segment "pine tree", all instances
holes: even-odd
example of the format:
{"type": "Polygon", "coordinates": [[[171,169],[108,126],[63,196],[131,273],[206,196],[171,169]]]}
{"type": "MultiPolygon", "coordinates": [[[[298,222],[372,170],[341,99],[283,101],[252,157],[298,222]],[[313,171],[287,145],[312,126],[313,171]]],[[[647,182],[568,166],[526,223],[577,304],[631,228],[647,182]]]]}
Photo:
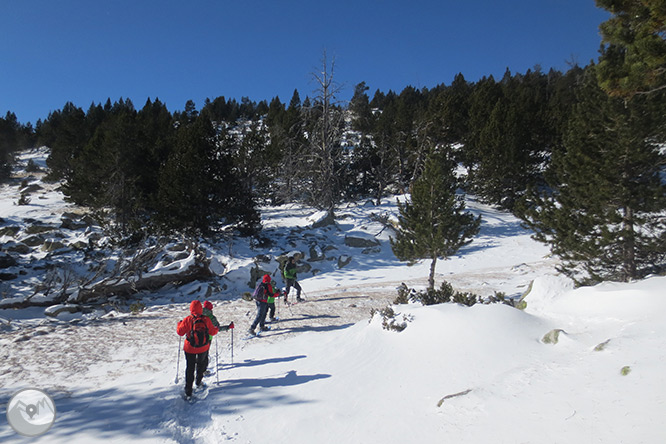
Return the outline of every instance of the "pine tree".
{"type": "Polygon", "coordinates": [[[666,88],[666,6],[663,0],[596,0],[597,5],[611,12],[613,16],[607,21],[601,24],[600,28],[604,44],[597,72],[602,88],[611,94],[627,98],[639,93],[641,94],[666,88]]]}
{"type": "Polygon", "coordinates": [[[655,133],[655,118],[650,111],[650,105],[647,97],[629,102],[608,96],[598,86],[594,67],[590,67],[564,141],[564,151],[554,153],[551,171],[547,177],[550,187],[547,194],[534,197],[531,207],[524,210],[523,217],[536,232],[536,238],[550,244],[553,252],[563,260],[562,271],[583,282],[606,280],[626,281],[640,277],[664,267],[666,258],[666,221],[663,216],[666,206],[666,187],[660,177],[660,170],[664,164],[664,155],[660,153],[655,133]]]}
{"type": "Polygon", "coordinates": [[[260,226],[260,221],[252,193],[240,186],[241,180],[234,166],[229,140],[223,140],[205,112],[188,125],[181,125],[175,136],[173,148],[160,172],[157,204],[158,220],[163,227],[181,230],[196,234],[210,234],[221,224],[235,224],[242,234],[255,234],[260,226]]]}
{"type": "Polygon", "coordinates": [[[455,163],[450,153],[433,153],[428,158],[422,175],[412,186],[411,200],[404,203],[398,202],[399,212],[399,226],[395,239],[391,238],[392,249],[397,258],[404,261],[416,261],[422,259],[430,259],[431,263],[428,283],[430,291],[434,289],[434,278],[436,265],[438,258],[451,256],[461,247],[470,242],[480,229],[481,216],[475,217],[465,210],[465,205],[462,197],[456,193],[458,182],[454,174],[455,163]]]}

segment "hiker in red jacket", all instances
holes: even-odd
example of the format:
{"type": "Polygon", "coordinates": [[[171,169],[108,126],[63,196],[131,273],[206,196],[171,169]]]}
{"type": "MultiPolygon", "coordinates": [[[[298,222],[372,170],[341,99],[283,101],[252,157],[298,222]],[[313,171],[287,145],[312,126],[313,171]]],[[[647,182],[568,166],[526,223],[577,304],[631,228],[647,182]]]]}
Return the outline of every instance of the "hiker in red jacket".
{"type": "Polygon", "coordinates": [[[186,362],[185,395],[188,397],[192,396],[193,385],[196,370],[196,383],[197,387],[203,387],[203,378],[206,367],[210,345],[211,336],[218,334],[218,328],[214,326],[210,318],[203,315],[203,308],[200,301],[195,300],[190,303],[190,309],[191,315],[186,317],[177,324],[177,334],[180,336],[186,336],[184,347],[186,362]]]}

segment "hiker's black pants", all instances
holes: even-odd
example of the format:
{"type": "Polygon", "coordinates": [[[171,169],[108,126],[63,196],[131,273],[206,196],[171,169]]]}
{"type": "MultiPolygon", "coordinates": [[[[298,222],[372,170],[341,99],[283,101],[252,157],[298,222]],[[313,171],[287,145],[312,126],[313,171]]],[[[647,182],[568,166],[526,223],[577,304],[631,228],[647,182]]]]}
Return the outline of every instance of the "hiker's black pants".
{"type": "Polygon", "coordinates": [[[292,286],[296,289],[297,293],[297,298],[300,298],[302,289],[300,285],[297,280],[293,279],[286,279],[285,298],[285,302],[287,299],[287,297],[289,293],[292,286]]]}
{"type": "Polygon", "coordinates": [[[196,373],[196,382],[201,384],[208,362],[208,350],[202,353],[194,354],[185,352],[186,362],[185,392],[187,395],[191,395],[196,373]]]}

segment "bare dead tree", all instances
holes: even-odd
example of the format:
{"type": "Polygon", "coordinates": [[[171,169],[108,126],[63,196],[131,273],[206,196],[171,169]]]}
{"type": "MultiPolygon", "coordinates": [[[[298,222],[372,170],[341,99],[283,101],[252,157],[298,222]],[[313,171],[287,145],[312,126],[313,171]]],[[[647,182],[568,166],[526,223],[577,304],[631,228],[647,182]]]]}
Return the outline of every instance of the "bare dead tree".
{"type": "Polygon", "coordinates": [[[340,174],[343,155],[341,144],[343,114],[337,101],[337,96],[343,87],[334,81],[335,60],[331,61],[329,66],[326,51],[323,52],[321,70],[312,74],[314,80],[317,85],[313,112],[316,113],[313,129],[309,136],[309,144],[308,163],[312,186],[310,195],[312,204],[322,209],[331,210],[340,201],[341,191],[340,174]]]}

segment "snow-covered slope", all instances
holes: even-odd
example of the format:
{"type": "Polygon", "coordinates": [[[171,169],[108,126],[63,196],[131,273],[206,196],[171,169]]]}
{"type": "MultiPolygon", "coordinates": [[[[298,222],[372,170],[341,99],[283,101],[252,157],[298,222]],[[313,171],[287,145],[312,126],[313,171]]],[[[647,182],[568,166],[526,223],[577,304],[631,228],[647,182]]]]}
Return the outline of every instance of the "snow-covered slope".
{"type": "MultiPolygon", "coordinates": [[[[262,215],[268,242],[265,248],[253,247],[242,241],[207,246],[221,276],[209,297],[222,324],[234,321],[237,329],[219,334],[211,347],[211,366],[219,372],[207,378],[209,396],[190,405],[181,399],[184,363],[175,327],[192,298],[204,298],[209,285],[199,282],[141,295],[148,308],[138,315],[114,310],[45,318],[43,308],[0,311],[0,404],[5,405],[14,392],[27,387],[41,388],[53,396],[58,414],[51,430],[37,440],[19,437],[0,416],[0,441],[58,443],[130,442],[179,443],[356,443],[491,443],[653,443],[666,442],[666,430],[660,423],[666,415],[666,360],[662,351],[666,348],[666,277],[656,277],[632,284],[611,284],[576,289],[554,271],[555,262],[543,246],[535,243],[514,217],[470,200],[467,207],[484,218],[480,236],[453,258],[438,263],[437,284],[446,279],[457,289],[488,296],[499,290],[514,298],[529,290],[524,311],[498,304],[467,307],[450,304],[425,307],[414,304],[394,306],[396,320],[407,325],[402,332],[383,329],[381,315],[370,316],[370,310],[385,307],[396,297],[395,289],[402,281],[411,286],[425,286],[429,262],[407,267],[392,256],[387,231],[371,214],[396,215],[395,199],[387,199],[381,207],[360,204],[338,209],[337,226],[311,229],[313,209],[298,207],[263,208],[262,215]],[[239,297],[247,288],[248,270],[257,264],[271,273],[278,267],[274,257],[289,251],[304,251],[308,259],[312,245],[325,259],[311,261],[312,271],[299,275],[308,302],[288,307],[278,304],[281,321],[262,338],[243,340],[255,306],[239,297]],[[345,245],[345,235],[353,231],[378,239],[379,247],[366,250],[345,245]],[[545,343],[544,336],[557,331],[557,343],[545,343]],[[342,256],[352,259],[340,269],[338,265],[342,256]],[[254,260],[261,253],[267,262],[254,260]]],[[[66,205],[56,194],[42,213],[48,216],[66,205]]],[[[1,190],[5,199],[17,200],[7,189],[1,190]]],[[[11,207],[16,212],[37,209],[11,207]]]]}

